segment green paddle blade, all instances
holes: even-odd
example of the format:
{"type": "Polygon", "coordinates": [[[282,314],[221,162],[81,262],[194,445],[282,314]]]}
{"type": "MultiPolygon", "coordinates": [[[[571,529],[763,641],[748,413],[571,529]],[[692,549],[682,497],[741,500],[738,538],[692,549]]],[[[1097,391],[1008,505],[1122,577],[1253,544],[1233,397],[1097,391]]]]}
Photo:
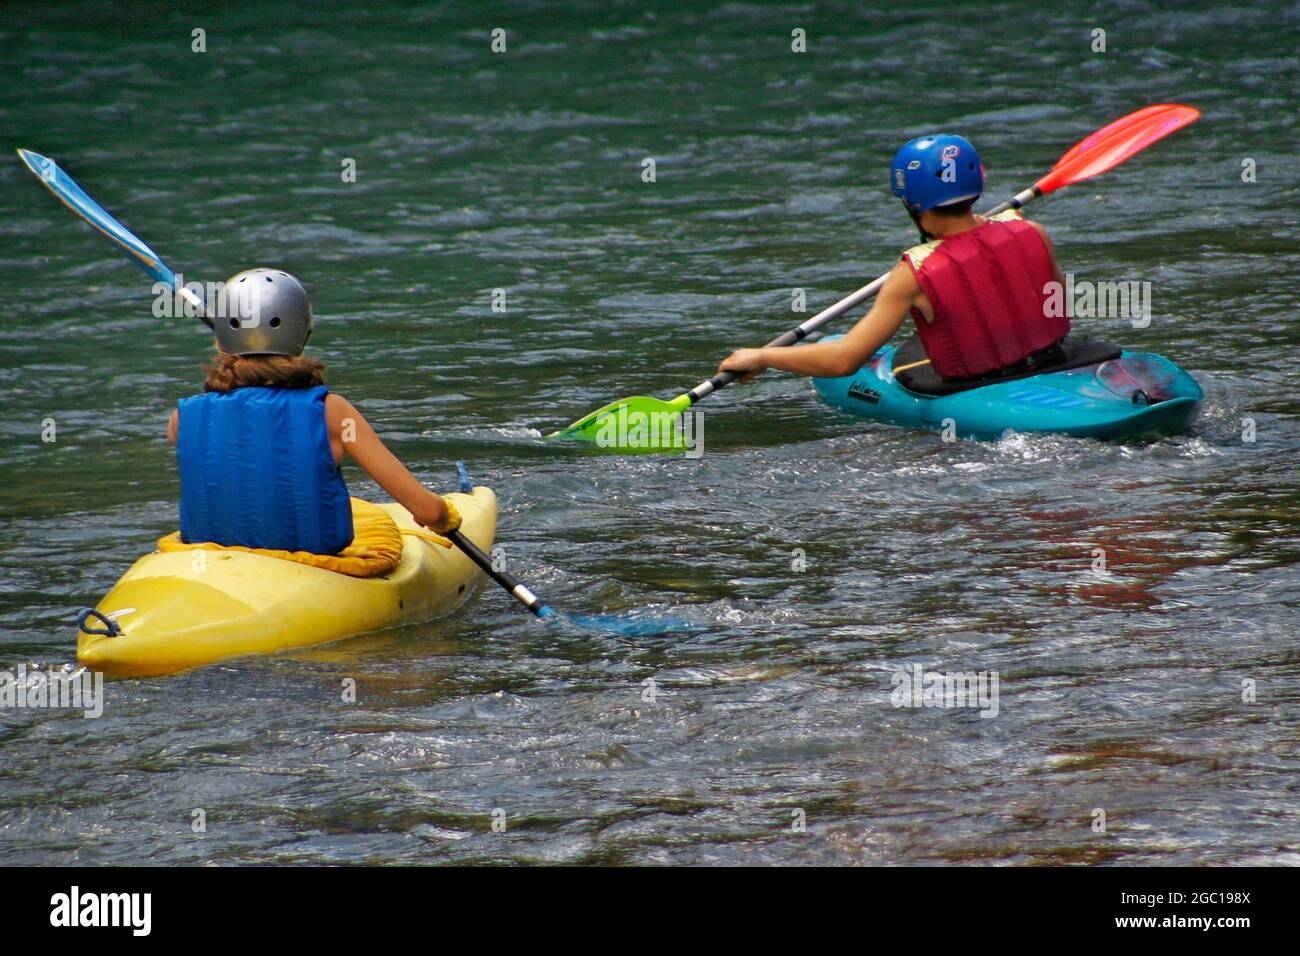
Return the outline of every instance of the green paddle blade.
{"type": "Polygon", "coordinates": [[[681,413],[691,405],[690,394],[682,394],[670,402],[644,396],[635,396],[610,403],[547,437],[586,442],[617,453],[636,454],[663,452],[688,452],[694,450],[704,436],[695,434],[695,423],[683,417],[681,413]]]}

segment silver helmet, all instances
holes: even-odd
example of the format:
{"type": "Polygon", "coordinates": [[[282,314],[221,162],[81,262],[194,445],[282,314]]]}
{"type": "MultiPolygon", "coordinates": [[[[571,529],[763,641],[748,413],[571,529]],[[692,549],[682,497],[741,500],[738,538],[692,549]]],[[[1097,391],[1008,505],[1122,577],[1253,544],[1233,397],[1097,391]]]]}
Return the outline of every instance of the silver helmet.
{"type": "Polygon", "coordinates": [[[232,355],[273,355],[296,356],[301,354],[313,328],[313,314],[308,293],[298,280],[284,271],[266,268],[255,268],[235,274],[226,282],[224,303],[214,318],[214,329],[219,348],[232,355]]]}

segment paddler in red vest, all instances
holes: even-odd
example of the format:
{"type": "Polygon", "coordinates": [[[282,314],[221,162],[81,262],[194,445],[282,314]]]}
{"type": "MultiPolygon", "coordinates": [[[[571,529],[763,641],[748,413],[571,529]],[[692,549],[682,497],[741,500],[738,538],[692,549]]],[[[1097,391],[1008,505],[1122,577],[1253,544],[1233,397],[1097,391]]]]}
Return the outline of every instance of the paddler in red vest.
{"type": "Polygon", "coordinates": [[[869,312],[841,339],[802,346],[737,350],[720,363],[719,370],[741,373],[744,380],[768,368],[817,377],[838,377],[853,374],[892,337],[910,313],[933,371],[947,381],[973,381],[1052,363],[1061,357],[1059,342],[1070,330],[1068,316],[1050,316],[1044,306],[1049,294],[1048,282],[1065,284],[1046,230],[1012,210],[989,218],[972,214],[971,207],[984,190],[983,166],[973,146],[959,135],[937,134],[912,139],[897,151],[891,167],[891,187],[921,232],[923,242],[905,251],[888,277],[869,312]]]}
{"type": "Polygon", "coordinates": [[[441,534],[459,527],[461,519],[452,504],[429,490],[392,454],[355,406],[325,386],[323,364],[302,354],[314,325],[310,298],[299,281],[281,270],[258,268],[239,273],[226,282],[226,299],[214,321],[218,356],[207,369],[203,393],[181,400],[169,420],[168,435],[177,450],[181,486],[180,523],[182,541],[335,555],[353,542],[351,500],[339,467],[346,452],[421,525],[441,534]]]}

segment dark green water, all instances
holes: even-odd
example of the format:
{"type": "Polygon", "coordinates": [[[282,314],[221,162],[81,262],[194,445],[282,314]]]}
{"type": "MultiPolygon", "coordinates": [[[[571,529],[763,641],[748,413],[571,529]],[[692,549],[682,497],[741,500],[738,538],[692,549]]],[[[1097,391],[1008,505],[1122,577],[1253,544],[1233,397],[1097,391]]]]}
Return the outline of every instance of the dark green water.
{"type": "MultiPolygon", "coordinates": [[[[286,267],[309,283],[321,320],[311,350],[423,479],[448,488],[457,457],[503,497],[500,536],[512,568],[555,604],[585,612],[654,606],[697,620],[698,634],[627,639],[542,627],[495,590],[453,619],[360,638],[305,655],[237,662],[169,679],[112,682],[103,719],[5,711],[0,749],[0,861],[51,862],[1300,863],[1300,656],[1296,646],[1300,543],[1297,127],[1300,6],[1118,2],[1066,10],[1010,2],[896,7],[725,5],[710,13],[628,3],[496,8],[450,4],[309,14],[275,2],[196,19],[162,4],[9,6],[0,19],[0,52],[10,80],[0,91],[0,402],[0,665],[73,663],[76,610],[93,603],[176,517],[177,480],[163,425],[177,398],[195,391],[209,340],[197,323],[153,319],[144,277],[56,203],[11,156],[20,144],[52,156],[188,278],[216,280],[256,263],[286,267]],[[1203,120],[1112,173],[1037,204],[1065,267],[1084,279],[1152,281],[1156,317],[1149,328],[1079,326],[1179,360],[1206,388],[1206,409],[1193,435],[1132,446],[1038,436],[962,444],[850,420],[819,404],[805,381],[775,374],[709,399],[701,460],[599,457],[537,437],[613,398],[640,393],[668,398],[700,381],[732,347],[763,342],[792,324],[791,287],[820,309],[885,270],[913,235],[886,187],[887,161],[901,140],[938,127],[964,133],[983,150],[992,202],[1026,187],[1086,132],[1144,103],[1192,102],[1203,120]],[[891,673],[910,666],[1000,672],[1000,716],[891,707],[891,673]],[[338,703],[342,678],[359,681],[359,704],[338,703]],[[809,53],[789,52],[792,28],[808,30],[809,53]],[[507,53],[490,52],[488,31],[507,29],[507,53]],[[207,29],[207,54],[189,52],[193,27],[207,29]],[[1089,569],[1096,547],[1107,549],[1110,575],[1089,569]],[[356,159],[357,183],[339,182],[342,159],[356,159]],[[1108,53],[1091,53],[1093,27],[1106,29],[1108,53]],[[197,807],[209,814],[202,839],[189,831],[197,807]],[[658,182],[640,181],[644,157],[656,158],[658,182]],[[495,287],[507,289],[507,313],[490,311],[495,287]],[[506,810],[507,832],[490,832],[493,808],[506,810]],[[1108,833],[1090,829],[1096,807],[1107,810],[1108,833]]],[[[376,491],[353,470],[354,492],[376,491]]]]}

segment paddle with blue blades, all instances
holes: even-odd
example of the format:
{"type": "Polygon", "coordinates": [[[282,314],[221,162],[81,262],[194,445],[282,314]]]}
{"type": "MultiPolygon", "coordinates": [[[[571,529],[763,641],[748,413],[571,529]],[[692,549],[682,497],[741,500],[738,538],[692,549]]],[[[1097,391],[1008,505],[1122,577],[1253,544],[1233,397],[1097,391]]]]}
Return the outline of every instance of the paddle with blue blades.
{"type": "Polygon", "coordinates": [[[115,245],[149,276],[173,289],[194,308],[198,317],[211,329],[212,324],[200,297],[191,289],[178,285],[178,278],[157,253],[105,210],[51,159],[29,150],[20,148],[16,150],[22,161],[61,202],[115,245]]]}
{"type": "MultiPolygon", "coordinates": [[[[982,214],[986,216],[1021,207],[1039,197],[1066,186],[1081,182],[1114,168],[1161,139],[1196,120],[1200,114],[1195,108],[1177,104],[1157,104],[1135,111],[1097,130],[1069,149],[1045,176],[1013,198],[982,214]]],[[[721,372],[668,402],[645,396],[635,396],[612,402],[546,437],[588,442],[624,454],[628,449],[609,439],[614,422],[636,420],[653,422],[661,430],[690,406],[740,378],[735,372],[721,372]]],[[[766,344],[768,348],[794,345],[833,319],[873,297],[885,283],[887,274],[877,279],[766,344]]],[[[667,443],[651,450],[676,451],[677,447],[667,443]]]]}
{"type": "MultiPolygon", "coordinates": [[[[105,210],[49,158],[25,149],[17,149],[18,154],[24,163],[68,208],[116,245],[149,276],[173,289],[195,308],[197,315],[211,328],[212,324],[198,295],[190,289],[178,285],[177,276],[150,247],[105,210]]],[[[603,615],[559,615],[523,584],[504,572],[495,570],[490,559],[471,541],[456,531],[445,535],[481,569],[539,618],[561,618],[581,627],[628,636],[686,630],[698,628],[693,622],[649,616],[603,615]]],[[[463,465],[458,462],[462,491],[472,491],[472,482],[463,465]]]]}

